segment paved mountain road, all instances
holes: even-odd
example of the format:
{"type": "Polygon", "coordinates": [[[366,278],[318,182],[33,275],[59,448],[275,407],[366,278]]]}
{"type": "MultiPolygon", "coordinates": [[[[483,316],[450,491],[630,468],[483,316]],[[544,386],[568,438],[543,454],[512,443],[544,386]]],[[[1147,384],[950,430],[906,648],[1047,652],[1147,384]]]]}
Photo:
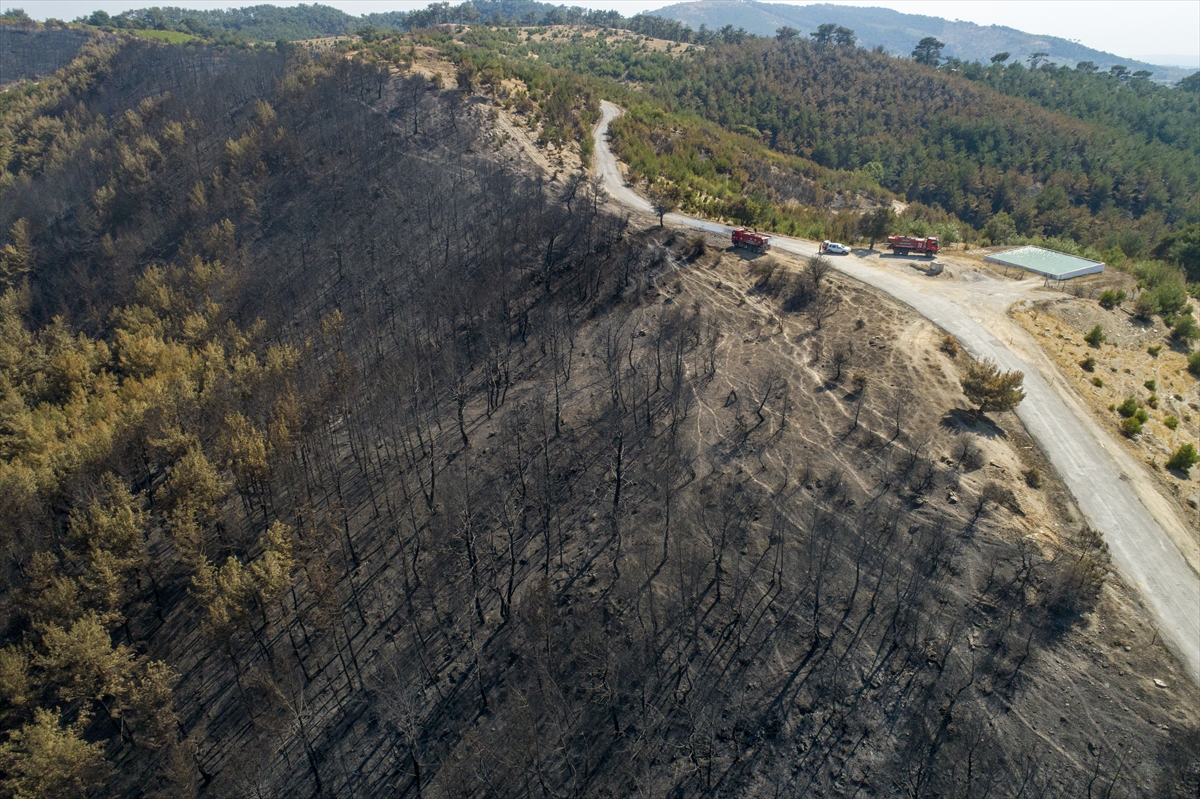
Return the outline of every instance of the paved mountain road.
{"type": "MultiPolygon", "coordinates": [[[[852,255],[830,259],[839,270],[894,297],[955,336],[972,357],[994,359],[1003,369],[1024,371],[1026,398],[1015,412],[1067,484],[1087,522],[1104,536],[1117,571],[1139,591],[1159,623],[1160,634],[1179,656],[1191,678],[1200,684],[1200,577],[1191,565],[1200,562],[1192,536],[1172,505],[1160,495],[1141,464],[1103,430],[1079,400],[1034,339],[1007,316],[1008,307],[1029,297],[1040,281],[997,280],[979,274],[975,280],[934,278],[880,268],[878,259],[869,260],[852,255]]],[[[594,136],[597,167],[613,200],[632,210],[653,215],[650,203],[627,186],[607,142],[608,124],[623,111],[605,100],[594,136]]],[[[667,223],[718,233],[730,233],[731,227],[678,214],[667,214],[667,223]]],[[[772,247],[801,257],[817,253],[815,243],[775,235],[772,247]]]]}

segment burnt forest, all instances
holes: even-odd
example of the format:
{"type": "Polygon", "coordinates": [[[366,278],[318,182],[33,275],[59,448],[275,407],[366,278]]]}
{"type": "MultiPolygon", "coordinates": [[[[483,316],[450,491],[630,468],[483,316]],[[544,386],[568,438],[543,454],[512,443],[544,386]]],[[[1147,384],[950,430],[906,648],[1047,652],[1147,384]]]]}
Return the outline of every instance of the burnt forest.
{"type": "MultiPolygon", "coordinates": [[[[470,68],[439,58],[427,38],[398,39],[392,57],[289,43],[154,40],[100,27],[26,24],[6,33],[7,84],[0,93],[0,797],[862,797],[1196,797],[1200,778],[1200,692],[1158,638],[1151,618],[1013,413],[976,414],[959,387],[969,359],[944,333],[903,305],[812,260],[737,255],[724,237],[680,232],[616,207],[582,158],[530,157],[565,145],[522,139],[470,68]]],[[[591,128],[602,93],[567,69],[510,75],[564,135],[591,128]]]]}

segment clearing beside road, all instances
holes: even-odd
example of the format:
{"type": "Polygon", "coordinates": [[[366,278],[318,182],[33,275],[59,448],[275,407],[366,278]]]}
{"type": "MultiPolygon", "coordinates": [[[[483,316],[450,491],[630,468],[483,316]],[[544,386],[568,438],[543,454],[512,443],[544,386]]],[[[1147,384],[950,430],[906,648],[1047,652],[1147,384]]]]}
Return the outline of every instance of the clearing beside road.
{"type": "Polygon", "coordinates": [[[1200,442],[1200,402],[1197,398],[1196,378],[1187,371],[1187,358],[1181,348],[1173,347],[1168,330],[1161,320],[1140,320],[1121,307],[1106,311],[1094,300],[1060,294],[1015,307],[1012,316],[1034,336],[1067,377],[1099,423],[1134,458],[1151,467],[1147,474],[1187,521],[1184,536],[1175,541],[1194,568],[1200,567],[1200,468],[1187,473],[1165,469],[1164,465],[1181,444],[1200,442]],[[1129,437],[1119,432],[1123,418],[1118,409],[1130,397],[1149,414],[1142,433],[1129,437]],[[1098,324],[1108,339],[1094,348],[1083,339],[1098,324]]]}

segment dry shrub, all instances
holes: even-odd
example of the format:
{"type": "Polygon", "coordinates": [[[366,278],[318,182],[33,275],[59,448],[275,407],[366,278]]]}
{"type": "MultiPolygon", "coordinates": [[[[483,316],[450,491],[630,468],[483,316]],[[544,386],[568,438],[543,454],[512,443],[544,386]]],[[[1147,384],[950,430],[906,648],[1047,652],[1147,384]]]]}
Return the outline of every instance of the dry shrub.
{"type": "Polygon", "coordinates": [[[1041,489],[1044,484],[1044,479],[1039,469],[1035,467],[1031,467],[1023,472],[1023,477],[1027,485],[1033,489],[1041,489]]]}
{"type": "Polygon", "coordinates": [[[1004,508],[1017,515],[1024,515],[1023,510],[1018,501],[1014,492],[1009,488],[994,481],[990,481],[983,487],[979,501],[981,507],[989,502],[1004,508]]]}
{"type": "Polygon", "coordinates": [[[1085,526],[1072,543],[1073,552],[1066,552],[1051,564],[1051,571],[1039,588],[1039,603],[1054,626],[1061,630],[1069,627],[1094,608],[1107,575],[1109,558],[1107,548],[1099,534],[1085,526]]]}
{"type": "Polygon", "coordinates": [[[961,350],[960,346],[954,336],[947,334],[941,341],[940,350],[953,358],[957,357],[961,350]]]}
{"type": "Polygon", "coordinates": [[[768,257],[755,260],[749,267],[751,277],[754,279],[753,289],[763,294],[781,300],[782,310],[791,313],[802,311],[809,306],[817,290],[814,286],[820,286],[809,272],[799,274],[790,272],[773,259],[768,257]]]}
{"type": "Polygon", "coordinates": [[[754,280],[754,289],[770,297],[780,299],[784,312],[795,312],[803,309],[808,304],[811,294],[808,281],[804,276],[792,273],[770,258],[764,258],[754,261],[750,266],[750,273],[754,280]]]}
{"type": "Polygon", "coordinates": [[[770,290],[770,286],[777,285],[777,272],[781,272],[778,262],[768,257],[752,261],[749,266],[749,272],[754,281],[753,287],[757,290],[774,296],[770,290]]]}
{"type": "Polygon", "coordinates": [[[965,471],[972,472],[981,468],[984,464],[984,456],[983,452],[973,440],[968,436],[962,436],[959,441],[956,458],[961,468],[965,471]]]}
{"type": "Polygon", "coordinates": [[[810,284],[806,279],[799,275],[791,275],[781,293],[783,297],[782,306],[784,311],[791,313],[800,311],[808,306],[813,296],[810,284]]]}

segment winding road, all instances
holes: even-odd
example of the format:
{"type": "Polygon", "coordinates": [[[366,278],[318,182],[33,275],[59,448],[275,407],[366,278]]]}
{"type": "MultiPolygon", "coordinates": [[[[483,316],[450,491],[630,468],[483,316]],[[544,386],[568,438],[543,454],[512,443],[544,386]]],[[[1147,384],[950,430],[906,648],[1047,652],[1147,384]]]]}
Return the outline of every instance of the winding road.
{"type": "MultiPolygon", "coordinates": [[[[990,358],[1006,370],[1024,371],[1026,399],[1015,411],[1070,489],[1086,521],[1103,536],[1120,576],[1137,589],[1158,622],[1160,636],[1172,647],[1194,682],[1200,683],[1200,558],[1195,539],[1173,505],[1162,496],[1140,462],[1100,427],[1032,336],[1007,316],[1008,307],[1032,297],[1039,280],[998,280],[974,271],[959,277],[931,278],[907,269],[881,268],[881,259],[852,255],[831,259],[840,271],[896,298],[954,336],[974,358],[990,358]]],[[[608,125],[624,111],[604,100],[601,118],[594,131],[596,163],[611,199],[628,209],[653,216],[650,202],[628,187],[607,141],[608,125]]],[[[678,214],[667,214],[666,223],[728,235],[731,227],[678,214]]],[[[774,235],[771,242],[774,249],[802,256],[816,255],[816,243],[774,235]]]]}

